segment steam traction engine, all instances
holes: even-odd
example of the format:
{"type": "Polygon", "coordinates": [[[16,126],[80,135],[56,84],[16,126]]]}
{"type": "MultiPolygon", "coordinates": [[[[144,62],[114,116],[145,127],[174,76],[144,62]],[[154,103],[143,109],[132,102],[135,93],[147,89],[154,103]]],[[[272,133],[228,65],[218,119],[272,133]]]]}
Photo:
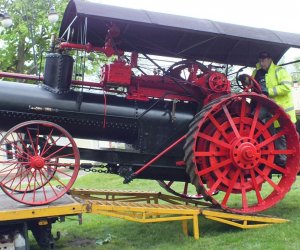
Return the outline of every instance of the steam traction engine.
{"type": "MultiPolygon", "coordinates": [[[[144,47],[129,30],[134,28],[142,33],[139,21],[117,18],[115,14],[121,15],[129,10],[78,1],[71,1],[68,6],[62,23],[60,41],[46,57],[44,77],[12,75],[7,73],[0,73],[6,77],[24,78],[43,82],[38,85],[0,81],[0,126],[4,133],[0,143],[1,151],[0,177],[2,190],[13,199],[29,205],[43,205],[56,200],[68,191],[76,179],[80,166],[80,159],[104,163],[108,172],[121,175],[127,183],[136,178],[152,179],[157,180],[169,191],[189,198],[203,198],[224,209],[242,213],[252,213],[268,209],[281,200],[290,189],[297,175],[299,162],[299,145],[297,132],[284,110],[259,92],[259,88],[253,79],[251,86],[244,86],[244,92],[237,94],[231,93],[230,83],[225,74],[213,70],[196,60],[189,54],[181,54],[185,59],[175,63],[167,69],[161,68],[161,74],[146,74],[137,63],[138,53],[144,54],[152,52],[161,55],[170,56],[168,49],[160,53],[151,47],[150,41],[145,42],[144,47]],[[114,61],[103,66],[100,83],[82,80],[72,80],[73,70],[73,59],[71,55],[73,50],[87,53],[96,52],[103,53],[108,57],[114,55],[114,61]],[[125,149],[103,149],[79,148],[73,138],[121,142],[126,144],[125,149]],[[280,153],[287,156],[286,164],[282,166],[276,164],[275,159],[280,153]],[[286,149],[277,149],[275,145],[279,137],[284,137],[286,141],[286,149]],[[182,192],[174,191],[173,184],[179,182],[185,183],[182,192]],[[280,123],[281,131],[277,134],[271,133],[274,122],[280,123]],[[93,32],[104,37],[97,46],[93,32]],[[134,69],[140,69],[143,74],[134,74],[134,69]],[[194,196],[187,192],[194,187],[195,191],[194,196]],[[261,115],[263,111],[267,114],[262,120],[261,115]],[[136,41],[135,48],[129,41],[136,41]],[[94,17],[96,10],[100,18],[94,17]]],[[[153,35],[162,34],[142,22],[144,28],[153,35]]],[[[202,57],[209,60],[203,52],[202,57]]],[[[136,13],[141,13],[136,10],[130,10],[136,13]]],[[[185,43],[183,35],[181,43],[185,43]]]]}

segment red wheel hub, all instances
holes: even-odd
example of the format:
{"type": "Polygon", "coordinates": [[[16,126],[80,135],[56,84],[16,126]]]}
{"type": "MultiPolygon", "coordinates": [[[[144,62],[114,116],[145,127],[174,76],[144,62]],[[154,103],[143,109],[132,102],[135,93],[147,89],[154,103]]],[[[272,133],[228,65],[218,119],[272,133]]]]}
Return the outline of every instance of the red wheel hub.
{"type": "Polygon", "coordinates": [[[233,160],[234,165],[244,170],[254,168],[259,162],[259,161],[261,154],[261,150],[255,146],[259,145],[258,144],[254,139],[246,137],[243,137],[232,144],[231,152],[231,156],[233,160]]]}
{"type": "Polygon", "coordinates": [[[33,156],[30,161],[30,165],[32,168],[39,169],[43,168],[45,164],[45,161],[43,157],[39,156],[33,156]]]}

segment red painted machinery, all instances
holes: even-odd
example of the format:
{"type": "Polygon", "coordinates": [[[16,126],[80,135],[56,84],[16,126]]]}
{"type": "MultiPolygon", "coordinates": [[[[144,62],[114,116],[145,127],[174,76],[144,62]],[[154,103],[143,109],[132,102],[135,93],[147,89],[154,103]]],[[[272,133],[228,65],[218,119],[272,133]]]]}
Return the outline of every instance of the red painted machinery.
{"type": "MultiPolygon", "coordinates": [[[[75,181],[80,168],[101,167],[99,171],[121,175],[127,183],[137,178],[158,180],[163,187],[170,192],[187,198],[204,199],[221,208],[241,213],[253,213],[270,208],[282,199],[290,189],[297,176],[299,161],[299,144],[297,132],[284,110],[261,93],[258,85],[252,78],[251,85],[242,85],[243,91],[233,94],[227,71],[218,72],[214,69],[230,64],[248,66],[255,66],[258,51],[267,50],[273,53],[276,63],[289,47],[300,47],[300,40],[298,35],[219,23],[212,25],[211,21],[126,9],[74,0],[69,3],[62,22],[59,41],[47,56],[43,77],[6,73],[2,72],[0,76],[28,79],[39,81],[38,85],[0,81],[0,128],[4,131],[0,146],[1,152],[0,181],[2,190],[15,200],[30,205],[42,205],[56,200],[67,192],[75,181]],[[76,54],[81,53],[78,58],[83,59],[86,54],[101,53],[114,59],[101,67],[99,81],[86,80],[84,74],[74,62],[76,54]],[[123,143],[123,148],[116,149],[86,146],[77,143],[77,138],[87,139],[96,143],[103,141],[123,143]],[[177,58],[168,68],[160,66],[156,57],[148,54],[177,58]],[[150,73],[142,67],[147,58],[156,68],[150,73]],[[280,155],[287,155],[287,160],[284,166],[276,164],[276,158],[280,155]],[[280,138],[286,139],[286,149],[278,149],[275,142],[280,138]],[[272,130],[274,122],[279,122],[281,131],[275,135],[272,130]],[[96,162],[93,166],[79,161],[86,160],[96,162]],[[182,191],[174,188],[182,182],[182,191]]],[[[82,68],[91,62],[86,61],[81,64],[82,68]]]]}

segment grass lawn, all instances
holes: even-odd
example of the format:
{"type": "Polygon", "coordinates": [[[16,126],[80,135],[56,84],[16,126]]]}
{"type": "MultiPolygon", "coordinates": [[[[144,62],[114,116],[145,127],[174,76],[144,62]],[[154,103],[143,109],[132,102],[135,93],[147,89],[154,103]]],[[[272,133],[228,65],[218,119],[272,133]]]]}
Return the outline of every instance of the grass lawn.
{"type": "MultiPolygon", "coordinates": [[[[217,249],[243,250],[250,249],[276,249],[280,250],[285,249],[300,249],[300,195],[299,191],[300,187],[300,176],[286,197],[278,205],[264,213],[269,215],[281,217],[291,221],[287,223],[274,225],[265,228],[244,230],[216,222],[200,217],[199,228],[200,226],[200,240],[196,240],[192,237],[187,237],[183,234],[180,221],[148,224],[142,224],[119,219],[96,215],[83,214],[83,224],[79,225],[75,217],[66,218],[66,222],[62,223],[54,223],[52,232],[61,231],[61,238],[56,244],[57,249],[69,250],[83,249],[147,249],[162,249],[166,250],[170,249],[206,249],[204,250],[217,249]],[[95,244],[97,242],[102,241],[107,238],[110,238],[109,243],[102,245],[95,244]]],[[[88,174],[78,178],[74,186],[80,188],[108,189],[117,190],[133,190],[160,191],[166,193],[155,181],[145,180],[136,180],[126,185],[122,184],[123,178],[114,175],[104,174],[88,174]]],[[[38,249],[33,239],[31,239],[32,249],[38,249]]]]}

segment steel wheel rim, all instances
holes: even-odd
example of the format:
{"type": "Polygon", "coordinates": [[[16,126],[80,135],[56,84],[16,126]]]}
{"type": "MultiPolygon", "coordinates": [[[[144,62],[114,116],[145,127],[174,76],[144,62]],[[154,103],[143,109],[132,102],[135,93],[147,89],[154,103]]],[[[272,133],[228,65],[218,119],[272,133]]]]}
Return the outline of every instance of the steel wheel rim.
{"type": "Polygon", "coordinates": [[[29,205],[42,205],[50,203],[62,197],[71,187],[75,181],[79,171],[80,163],[79,151],[73,138],[67,131],[58,125],[47,121],[29,121],[17,125],[8,131],[4,136],[0,142],[0,150],[1,154],[11,155],[11,159],[4,159],[1,156],[0,169],[0,184],[3,191],[10,197],[19,202],[29,205]],[[47,140],[42,145],[41,141],[41,136],[46,136],[47,140]],[[7,150],[7,145],[11,145],[11,149],[7,150]],[[53,142],[51,137],[55,137],[53,142]]]}

